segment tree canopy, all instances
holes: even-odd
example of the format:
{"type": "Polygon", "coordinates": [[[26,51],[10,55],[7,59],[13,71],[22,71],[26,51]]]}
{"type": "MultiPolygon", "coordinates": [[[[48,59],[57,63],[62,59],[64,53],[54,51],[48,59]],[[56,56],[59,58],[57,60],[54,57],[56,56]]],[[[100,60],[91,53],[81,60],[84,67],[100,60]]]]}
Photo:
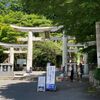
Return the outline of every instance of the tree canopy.
{"type": "Polygon", "coordinates": [[[30,13],[34,13],[44,15],[48,18],[52,20],[53,20],[53,22],[57,24],[64,25],[66,30],[67,34],[76,36],[77,41],[80,42],[84,42],[88,41],[95,40],[95,22],[98,21],[99,21],[99,15],[100,15],[99,11],[100,7],[99,8],[100,2],[99,0],[38,0],[40,1],[34,0],[29,0],[31,1],[25,0],[21,0],[22,2],[23,8],[25,12],[30,13]]]}
{"type": "MultiPolygon", "coordinates": [[[[100,14],[99,12],[100,8],[100,1],[98,0],[0,0],[0,37],[1,41],[7,42],[18,42],[17,39],[17,38],[21,36],[25,36],[28,34],[23,34],[20,32],[15,32],[11,27],[10,29],[9,24],[15,24],[23,26],[44,26],[59,25],[63,25],[67,35],[75,36],[76,38],[76,42],[80,42],[82,43],[90,41],[94,41],[96,40],[95,35],[96,35],[95,30],[95,22],[100,20],[99,18],[100,14]]],[[[91,47],[88,47],[86,51],[85,49],[84,51],[89,53],[91,50],[92,52],[96,51],[96,50],[95,46],[91,47]]],[[[93,53],[92,53],[93,55],[95,54],[93,53]]],[[[59,35],[58,33],[57,35],[59,35]]]]}
{"type": "Polygon", "coordinates": [[[22,11],[22,4],[18,1],[20,0],[0,0],[0,14],[10,13],[8,12],[10,11],[22,11]]]}
{"type": "MultiPolygon", "coordinates": [[[[0,15],[0,42],[14,43],[22,43],[24,42],[19,42],[18,39],[18,38],[23,37],[27,37],[28,33],[19,32],[10,27],[10,24],[15,24],[19,26],[35,27],[36,26],[50,26],[52,25],[52,21],[46,18],[45,16],[36,14],[26,14],[25,12],[19,11],[9,11],[9,12],[4,14],[4,13],[0,15]]],[[[49,42],[45,43],[46,42],[39,43],[35,42],[33,48],[34,46],[33,50],[34,48],[33,52],[34,56],[33,55],[34,66],[40,66],[45,67],[47,62],[50,61],[56,64],[56,57],[57,55],[61,55],[61,49],[60,51],[58,43],[49,42]],[[50,55],[53,54],[52,56],[50,55]]],[[[43,37],[45,36],[43,32],[43,34],[39,35],[43,37]]],[[[1,54],[0,56],[2,56],[2,49],[0,49],[1,50],[1,54]]],[[[2,59],[4,59],[8,56],[5,57],[0,60],[3,61],[2,59]]],[[[20,55],[16,55],[18,59],[19,56],[20,55]]],[[[25,58],[24,56],[26,55],[22,56],[25,58]]],[[[56,34],[57,36],[57,33],[56,34]]]]}
{"type": "MultiPolygon", "coordinates": [[[[58,25],[64,25],[65,30],[67,35],[75,36],[76,38],[76,42],[82,43],[90,41],[95,41],[96,39],[95,22],[100,21],[100,11],[99,13],[100,7],[100,0],[38,0],[29,0],[31,1],[25,0],[21,0],[21,1],[23,7],[23,11],[25,11],[27,13],[33,13],[43,15],[50,19],[55,23],[58,25]]],[[[88,47],[88,49],[84,52],[94,51],[94,50],[95,45],[92,49],[92,47],[88,47]]],[[[95,47],[95,51],[96,53],[96,49],[95,47]]],[[[93,52],[92,54],[94,54],[93,52]]],[[[96,59],[96,56],[95,57],[96,59]]]]}

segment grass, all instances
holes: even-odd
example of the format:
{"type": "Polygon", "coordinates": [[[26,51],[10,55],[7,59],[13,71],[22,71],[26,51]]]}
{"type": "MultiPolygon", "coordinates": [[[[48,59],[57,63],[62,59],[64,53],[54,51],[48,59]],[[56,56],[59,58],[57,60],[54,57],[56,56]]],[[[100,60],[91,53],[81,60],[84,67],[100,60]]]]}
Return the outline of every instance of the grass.
{"type": "Polygon", "coordinates": [[[97,91],[96,87],[92,86],[91,86],[87,88],[87,92],[91,93],[95,93],[97,91]]]}

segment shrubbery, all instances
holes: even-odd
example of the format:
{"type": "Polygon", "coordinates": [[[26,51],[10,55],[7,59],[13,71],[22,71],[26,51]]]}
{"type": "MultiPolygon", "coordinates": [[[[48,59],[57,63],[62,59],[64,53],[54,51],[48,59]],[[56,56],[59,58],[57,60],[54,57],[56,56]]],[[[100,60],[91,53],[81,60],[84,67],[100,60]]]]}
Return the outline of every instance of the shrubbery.
{"type": "Polygon", "coordinates": [[[100,81],[100,68],[96,68],[94,71],[94,77],[95,79],[100,81]]]}

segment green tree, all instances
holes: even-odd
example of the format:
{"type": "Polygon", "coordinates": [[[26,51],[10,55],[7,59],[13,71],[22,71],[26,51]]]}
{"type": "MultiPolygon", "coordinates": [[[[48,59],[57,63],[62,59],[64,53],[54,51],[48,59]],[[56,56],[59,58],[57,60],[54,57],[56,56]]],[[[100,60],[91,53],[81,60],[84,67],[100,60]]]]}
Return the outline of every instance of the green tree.
{"type": "MultiPolygon", "coordinates": [[[[66,34],[71,35],[76,37],[76,42],[85,43],[83,42],[94,41],[96,40],[95,34],[96,36],[95,27],[95,22],[100,20],[99,15],[100,17],[99,9],[100,11],[100,0],[40,0],[38,3],[38,0],[29,0],[31,1],[25,0],[21,0],[23,7],[24,11],[28,13],[33,13],[37,14],[44,15],[58,25],[64,25],[65,31],[66,29],[66,34]]],[[[89,47],[86,52],[93,51],[94,48],[89,47]]],[[[96,47],[95,50],[96,52],[96,47]]],[[[93,52],[92,54],[94,54],[93,52]]]]}
{"type": "Polygon", "coordinates": [[[11,11],[22,11],[22,6],[20,2],[18,1],[20,0],[0,0],[0,14],[5,14],[10,12],[11,11]]]}
{"type": "MultiPolygon", "coordinates": [[[[52,21],[48,19],[42,15],[41,16],[37,14],[27,14],[23,12],[19,11],[10,11],[9,13],[0,15],[0,38],[1,42],[12,43],[22,43],[24,42],[19,42],[17,39],[21,37],[27,37],[28,34],[26,33],[19,32],[15,30],[10,27],[10,24],[15,24],[19,26],[25,26],[30,27],[35,26],[33,27],[38,26],[50,26],[52,25],[52,21]]],[[[40,65],[45,67],[46,63],[46,62],[50,61],[55,64],[56,56],[61,54],[60,52],[62,51],[58,48],[59,46],[58,44],[54,44],[52,41],[52,43],[48,43],[48,44],[44,42],[45,43],[36,43],[35,46],[36,47],[33,53],[34,53],[33,60],[33,62],[35,62],[34,66],[37,65],[35,66],[40,66],[40,65]],[[57,49],[53,46],[56,45],[54,46],[58,46],[57,49]],[[40,48],[37,48],[38,44],[40,48]]],[[[15,58],[19,57],[19,55],[15,55],[15,58]]],[[[40,35],[43,36],[45,35],[40,35]]],[[[26,56],[25,54],[24,56],[26,56]]]]}
{"type": "Polygon", "coordinates": [[[23,36],[25,37],[27,34],[27,33],[18,32],[11,28],[10,25],[11,24],[15,24],[21,26],[25,26],[29,27],[28,26],[30,27],[35,26],[33,27],[38,26],[50,26],[52,25],[52,21],[51,21],[47,19],[46,18],[46,17],[33,14],[24,14],[26,13],[15,11],[17,12],[10,11],[9,13],[4,15],[0,15],[0,40],[4,42],[10,42],[14,43],[12,42],[17,42],[17,38],[23,36]]]}
{"type": "Polygon", "coordinates": [[[59,66],[62,64],[58,62],[56,62],[57,59],[55,58],[59,55],[61,55],[61,51],[58,46],[58,44],[51,41],[45,41],[47,42],[42,43],[44,42],[40,43],[42,42],[38,42],[34,43],[33,50],[33,57],[34,55],[33,60],[33,66],[36,67],[34,66],[43,67],[45,68],[47,63],[48,62],[49,62],[55,65],[59,66]]]}
{"type": "Polygon", "coordinates": [[[53,22],[57,24],[64,25],[67,32],[67,34],[76,36],[77,37],[77,41],[80,42],[84,42],[92,40],[96,39],[95,38],[95,22],[99,20],[99,12],[98,12],[100,8],[99,6],[100,2],[99,0],[40,0],[39,2],[36,0],[29,0],[31,1],[25,0],[21,0],[22,2],[23,7],[24,11],[28,13],[32,13],[44,15],[48,18],[52,20],[53,20],[53,22]],[[42,5],[42,6],[39,5],[43,4],[42,5]]]}

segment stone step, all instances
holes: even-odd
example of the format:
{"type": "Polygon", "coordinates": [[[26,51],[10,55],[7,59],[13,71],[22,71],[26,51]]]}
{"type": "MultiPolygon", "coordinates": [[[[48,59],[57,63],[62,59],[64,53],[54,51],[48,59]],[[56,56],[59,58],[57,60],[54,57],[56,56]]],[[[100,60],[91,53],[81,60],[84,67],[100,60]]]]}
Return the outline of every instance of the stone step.
{"type": "Polygon", "coordinates": [[[10,77],[6,76],[2,77],[4,76],[1,77],[0,75],[0,80],[13,80],[15,78],[11,76],[12,77],[8,76],[10,77]]]}
{"type": "Polygon", "coordinates": [[[14,73],[12,72],[1,72],[0,70],[0,79],[6,80],[9,79],[13,79],[14,77],[14,73]]]}
{"type": "Polygon", "coordinates": [[[15,75],[17,76],[14,76],[13,80],[25,80],[30,81],[37,80],[37,76],[33,75],[25,76],[21,76],[15,75]]]}

